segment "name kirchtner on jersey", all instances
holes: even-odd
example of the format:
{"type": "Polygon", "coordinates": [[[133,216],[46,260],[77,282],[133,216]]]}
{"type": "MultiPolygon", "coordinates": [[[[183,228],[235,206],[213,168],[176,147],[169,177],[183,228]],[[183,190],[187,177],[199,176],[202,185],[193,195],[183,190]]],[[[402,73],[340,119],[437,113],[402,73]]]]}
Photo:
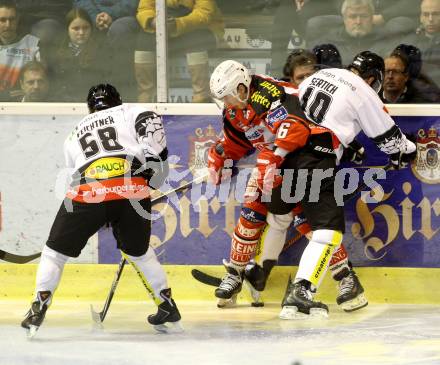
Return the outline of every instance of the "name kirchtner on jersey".
{"type": "Polygon", "coordinates": [[[93,131],[96,128],[102,127],[108,125],[114,124],[116,122],[115,121],[111,115],[110,115],[105,118],[97,120],[92,120],[92,122],[88,122],[87,117],[84,122],[87,122],[87,124],[83,126],[82,127],[80,122],[80,125],[75,128],[75,130],[79,130],[76,134],[78,138],[82,136],[84,133],[93,131]]]}
{"type": "Polygon", "coordinates": [[[151,208],[150,191],[161,186],[168,174],[168,152],[161,116],[140,106],[131,106],[123,104],[119,93],[111,84],[100,84],[91,88],[87,97],[88,108],[90,112],[74,129],[64,143],[64,151],[66,166],[73,170],[71,185],[53,223],[48,239],[43,249],[37,272],[34,300],[21,325],[27,330],[29,336],[33,337],[41,325],[59,284],[65,263],[72,257],[78,257],[90,237],[106,224],[112,227],[112,231],[122,255],[135,269],[142,281],[143,285],[158,307],[158,313],[148,316],[147,320],[157,331],[183,331],[180,322],[181,316],[173,299],[167,281],[166,274],[149,244],[151,231],[151,208]]]}

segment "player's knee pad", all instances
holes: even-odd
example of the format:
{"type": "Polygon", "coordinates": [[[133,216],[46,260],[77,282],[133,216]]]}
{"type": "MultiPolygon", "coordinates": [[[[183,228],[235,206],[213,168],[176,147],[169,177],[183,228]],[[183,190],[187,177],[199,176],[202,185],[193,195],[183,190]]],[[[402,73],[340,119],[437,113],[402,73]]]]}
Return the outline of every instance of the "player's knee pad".
{"type": "Polygon", "coordinates": [[[293,215],[290,213],[282,215],[275,215],[277,214],[268,213],[267,218],[267,222],[272,228],[283,231],[288,229],[287,228],[289,227],[293,220],[293,215]]]}
{"type": "Polygon", "coordinates": [[[318,229],[318,230],[313,231],[311,241],[321,244],[326,245],[330,245],[334,247],[335,248],[339,246],[342,242],[343,234],[339,231],[322,229],[318,229]]]}

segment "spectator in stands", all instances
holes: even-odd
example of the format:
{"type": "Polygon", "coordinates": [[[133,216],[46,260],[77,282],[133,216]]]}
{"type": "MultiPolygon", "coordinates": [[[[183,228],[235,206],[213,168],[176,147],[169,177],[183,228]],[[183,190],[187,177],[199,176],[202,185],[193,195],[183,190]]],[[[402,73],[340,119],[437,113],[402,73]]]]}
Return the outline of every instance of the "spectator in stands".
{"type": "Polygon", "coordinates": [[[135,90],[136,86],[133,69],[133,62],[136,38],[141,29],[136,19],[136,13],[139,0],[74,0],[74,6],[86,10],[95,25],[96,29],[107,35],[106,44],[111,66],[110,74],[107,77],[107,81],[116,86],[119,91],[123,94],[126,101],[135,101],[136,94],[135,90]]]}
{"type": "Polygon", "coordinates": [[[302,49],[296,49],[290,53],[287,59],[283,69],[283,80],[290,82],[296,86],[298,86],[304,80],[311,75],[316,72],[316,68],[317,60],[314,54],[308,50],[302,49]]]}
{"type": "Polygon", "coordinates": [[[30,34],[22,35],[18,34],[17,30],[18,22],[18,15],[16,6],[14,0],[0,0],[0,92],[6,93],[14,89],[19,78],[20,71],[27,62],[34,60],[40,60],[40,42],[38,38],[30,34]]]}
{"type": "Polygon", "coordinates": [[[413,34],[407,37],[404,41],[404,43],[417,46],[422,51],[423,67],[423,72],[433,79],[440,86],[440,0],[422,0],[420,7],[420,25],[413,34]]]}
{"type": "MultiPolygon", "coordinates": [[[[215,49],[217,41],[223,39],[224,27],[220,11],[214,0],[166,0],[168,16],[167,23],[169,39],[169,55],[185,54],[192,83],[193,94],[192,102],[210,102],[208,55],[208,51],[215,49]]],[[[155,38],[156,23],[155,10],[155,0],[141,0],[138,7],[137,19],[144,32],[139,35],[135,55],[135,74],[138,85],[138,102],[150,102],[154,100],[156,71],[155,64],[155,49],[156,45],[155,38]]]]}
{"type": "Polygon", "coordinates": [[[321,67],[334,68],[342,68],[342,61],[341,56],[337,47],[332,44],[321,44],[323,45],[318,45],[314,47],[312,51],[315,55],[317,59],[317,64],[321,67]]]}
{"type": "Polygon", "coordinates": [[[49,89],[49,82],[46,68],[41,62],[35,61],[31,61],[26,64],[23,68],[20,75],[20,84],[22,92],[23,93],[20,99],[15,101],[28,102],[42,102],[49,101],[48,97],[49,89]]]}
{"type": "MultiPolygon", "coordinates": [[[[382,28],[374,25],[375,7],[373,0],[344,0],[341,9],[343,24],[329,29],[321,23],[320,28],[321,30],[319,34],[316,33],[312,36],[308,31],[307,38],[307,44],[310,46],[323,43],[332,43],[337,47],[341,55],[343,64],[348,64],[352,59],[354,55],[366,49],[382,55],[388,53],[392,48],[390,40],[386,39],[382,28]],[[322,33],[322,29],[327,30],[322,33]]],[[[317,22],[310,20],[308,28],[317,27],[317,22]]]]}
{"type": "Polygon", "coordinates": [[[108,72],[108,63],[105,58],[105,54],[102,49],[99,37],[94,30],[94,23],[86,12],[80,8],[74,8],[67,13],[66,18],[67,34],[56,53],[52,63],[54,78],[54,94],[59,99],[56,101],[77,101],[82,100],[82,96],[83,90],[94,84],[104,82],[105,76],[108,72]]]}
{"type": "Polygon", "coordinates": [[[393,53],[388,57],[384,59],[385,67],[383,89],[380,97],[384,103],[420,103],[424,101],[423,98],[419,98],[409,81],[408,62],[407,58],[398,53],[393,53]]]}
{"type": "Polygon", "coordinates": [[[26,32],[38,37],[45,46],[50,47],[56,47],[61,40],[63,31],[63,24],[65,15],[72,7],[72,0],[46,0],[42,1],[28,0],[16,0],[17,7],[20,14],[20,27],[26,32]]]}
{"type": "Polygon", "coordinates": [[[410,88],[414,89],[414,93],[422,100],[417,102],[434,103],[440,103],[440,89],[431,79],[421,72],[422,70],[422,56],[420,50],[416,47],[411,45],[399,44],[390,55],[399,56],[407,60],[408,76],[409,78],[408,83],[410,83],[410,88]]]}

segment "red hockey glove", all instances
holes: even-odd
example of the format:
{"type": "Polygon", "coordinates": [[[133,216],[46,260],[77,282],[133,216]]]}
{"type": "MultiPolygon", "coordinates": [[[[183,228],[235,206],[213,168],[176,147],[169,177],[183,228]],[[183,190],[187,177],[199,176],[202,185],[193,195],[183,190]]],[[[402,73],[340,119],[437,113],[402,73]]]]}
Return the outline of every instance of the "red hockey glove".
{"type": "Polygon", "coordinates": [[[222,170],[224,166],[226,158],[224,155],[224,150],[222,144],[218,142],[210,148],[208,154],[208,165],[209,179],[212,184],[217,185],[221,183],[222,170]]]}
{"type": "Polygon", "coordinates": [[[282,181],[282,176],[279,175],[276,170],[280,167],[284,159],[280,156],[275,155],[273,151],[267,149],[262,151],[258,154],[256,167],[257,167],[259,171],[259,175],[257,181],[259,189],[265,194],[269,194],[271,190],[281,185],[282,181]]]}

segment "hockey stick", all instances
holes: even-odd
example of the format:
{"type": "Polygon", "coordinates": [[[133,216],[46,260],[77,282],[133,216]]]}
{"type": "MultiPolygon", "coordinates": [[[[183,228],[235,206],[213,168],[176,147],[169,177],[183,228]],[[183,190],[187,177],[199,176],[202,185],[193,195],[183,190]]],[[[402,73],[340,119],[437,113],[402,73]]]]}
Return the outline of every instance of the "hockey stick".
{"type": "Polygon", "coordinates": [[[13,254],[2,250],[0,250],[0,260],[3,260],[12,263],[22,264],[27,263],[41,256],[41,252],[30,255],[23,255],[25,256],[13,254]]]}
{"type": "MultiPolygon", "coordinates": [[[[102,312],[96,312],[91,304],[91,312],[92,318],[96,324],[102,324],[105,318],[108,311],[121,276],[124,267],[126,263],[126,258],[121,258],[118,268],[111,286],[110,291],[105,302],[102,312]]],[[[173,193],[176,193],[184,190],[190,188],[193,184],[198,183],[198,180],[202,181],[209,175],[204,175],[178,187],[167,192],[159,196],[152,199],[152,203],[159,202],[159,201],[173,193]]]]}
{"type": "MultiPolygon", "coordinates": [[[[12,263],[22,264],[27,263],[41,256],[41,252],[30,255],[19,255],[8,252],[0,249],[0,260],[12,263]]],[[[186,183],[159,196],[152,199],[152,203],[157,203],[159,202],[168,196],[173,193],[177,193],[189,188],[194,184],[198,183],[204,180],[208,175],[204,175],[198,178],[197,178],[190,182],[186,183]]]]}
{"type": "MultiPolygon", "coordinates": [[[[222,280],[221,278],[207,273],[197,269],[192,269],[191,272],[193,278],[202,283],[207,285],[212,286],[218,287],[220,284],[222,280]]],[[[298,232],[298,233],[287,242],[285,244],[281,252],[284,252],[289,248],[302,237],[304,236],[298,232]]]]}
{"type": "MultiPolygon", "coordinates": [[[[202,283],[208,285],[218,287],[222,280],[220,277],[214,276],[194,268],[191,272],[193,278],[202,283]]],[[[363,183],[358,186],[356,190],[349,194],[344,197],[344,203],[348,202],[368,186],[364,181],[363,183]]],[[[285,244],[281,252],[282,253],[286,251],[289,248],[303,236],[299,231],[298,233],[287,242],[285,244]]],[[[384,167],[385,172],[391,169],[393,165],[389,164],[384,167]]]]}
{"type": "Polygon", "coordinates": [[[103,309],[101,312],[96,312],[93,307],[93,305],[90,306],[92,318],[96,324],[102,324],[105,318],[117,287],[120,278],[122,274],[123,269],[126,263],[126,259],[125,258],[121,258],[118,269],[116,273],[110,289],[110,291],[105,302],[103,309]]]}
{"type": "Polygon", "coordinates": [[[177,193],[190,188],[193,184],[197,184],[203,182],[208,176],[208,174],[199,177],[174,189],[168,191],[152,199],[151,202],[152,204],[157,203],[170,195],[174,193],[177,193]]]}

